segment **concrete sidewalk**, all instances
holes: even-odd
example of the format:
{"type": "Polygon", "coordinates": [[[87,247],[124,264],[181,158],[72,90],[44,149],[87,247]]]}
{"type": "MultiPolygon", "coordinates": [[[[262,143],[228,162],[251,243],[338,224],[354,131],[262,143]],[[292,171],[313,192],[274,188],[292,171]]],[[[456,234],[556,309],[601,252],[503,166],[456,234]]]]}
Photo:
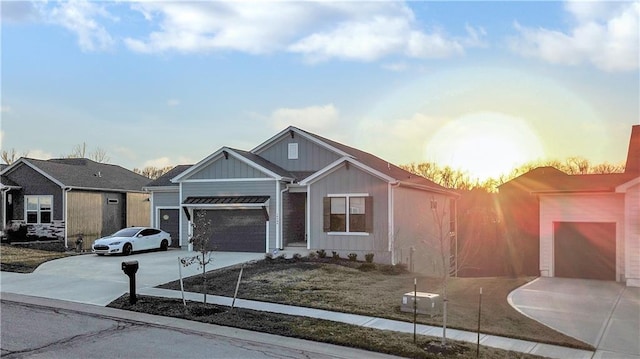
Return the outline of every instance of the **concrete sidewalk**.
{"type": "MultiPolygon", "coordinates": [[[[411,323],[360,315],[350,314],[310,308],[293,306],[241,299],[236,299],[235,306],[241,308],[322,319],[383,330],[387,330],[413,334],[413,324],[411,323]]],[[[480,344],[486,346],[524,353],[528,353],[551,358],[566,359],[590,359],[595,355],[593,351],[582,350],[491,335],[480,333],[480,344]]],[[[142,288],[137,294],[160,297],[175,298],[181,299],[183,294],[179,291],[157,288],[142,288]]],[[[447,338],[467,342],[476,343],[478,333],[452,329],[447,329],[447,338]]],[[[418,324],[416,330],[417,334],[437,337],[442,336],[442,328],[433,326],[418,324]]],[[[220,305],[231,306],[233,298],[209,295],[206,302],[220,305]]],[[[184,292],[185,300],[203,302],[203,294],[200,293],[184,292]]]]}

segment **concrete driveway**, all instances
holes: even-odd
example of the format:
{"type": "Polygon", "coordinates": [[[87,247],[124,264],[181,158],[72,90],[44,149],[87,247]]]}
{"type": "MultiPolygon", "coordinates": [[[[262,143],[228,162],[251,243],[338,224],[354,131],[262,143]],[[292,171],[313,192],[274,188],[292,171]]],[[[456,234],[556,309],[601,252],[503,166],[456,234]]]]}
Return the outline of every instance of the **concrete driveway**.
{"type": "MultiPolygon", "coordinates": [[[[129,279],[121,269],[121,262],[135,260],[139,262],[139,269],[136,275],[136,282],[138,290],[158,285],[179,279],[179,268],[185,277],[201,273],[196,264],[181,269],[177,258],[191,256],[197,253],[176,249],[171,249],[165,252],[158,252],[138,253],[126,257],[120,256],[99,256],[91,254],[73,256],[47,262],[38,267],[33,273],[25,274],[6,272],[0,272],[0,291],[104,306],[129,291],[129,279]]],[[[213,262],[206,267],[208,271],[245,262],[265,258],[263,253],[255,253],[215,252],[213,256],[213,262]]]]}
{"type": "Polygon", "coordinates": [[[597,349],[594,358],[627,358],[640,359],[640,288],[626,287],[622,284],[614,282],[590,280],[541,277],[513,291],[508,298],[510,304],[523,314],[556,330],[592,345],[597,349]]]}

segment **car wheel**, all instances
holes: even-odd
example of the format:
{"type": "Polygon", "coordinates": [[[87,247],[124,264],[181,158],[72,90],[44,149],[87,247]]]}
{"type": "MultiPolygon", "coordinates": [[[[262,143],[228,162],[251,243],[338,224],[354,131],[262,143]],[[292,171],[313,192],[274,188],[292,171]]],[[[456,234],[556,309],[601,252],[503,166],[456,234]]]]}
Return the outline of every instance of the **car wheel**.
{"type": "Polygon", "coordinates": [[[105,254],[98,253],[97,256],[102,256],[105,254]]]}
{"type": "Polygon", "coordinates": [[[130,243],[126,243],[123,247],[123,255],[127,256],[131,254],[132,252],[132,245],[130,243]]]}
{"type": "Polygon", "coordinates": [[[161,241],[160,250],[165,251],[167,251],[168,247],[168,241],[165,239],[164,239],[161,241]]]}

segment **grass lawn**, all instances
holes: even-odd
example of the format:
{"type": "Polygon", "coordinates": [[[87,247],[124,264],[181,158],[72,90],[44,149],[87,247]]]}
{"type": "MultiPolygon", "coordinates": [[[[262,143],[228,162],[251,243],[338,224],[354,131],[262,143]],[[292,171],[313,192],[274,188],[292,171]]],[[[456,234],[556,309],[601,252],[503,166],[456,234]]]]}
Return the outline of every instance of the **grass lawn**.
{"type": "MultiPolygon", "coordinates": [[[[357,269],[363,264],[341,260],[309,261],[305,259],[299,261],[278,259],[259,261],[245,266],[238,294],[240,298],[287,304],[401,320],[411,322],[413,317],[412,313],[400,312],[402,294],[413,290],[414,274],[395,270],[388,266],[378,266],[378,270],[364,271],[357,269]]],[[[553,330],[519,313],[508,304],[507,295],[514,289],[533,279],[529,278],[451,278],[449,284],[448,327],[473,331],[477,331],[479,288],[483,287],[481,332],[590,350],[594,350],[591,346],[553,330]]],[[[233,296],[240,268],[232,267],[208,272],[208,294],[227,296],[233,296]]],[[[418,291],[440,293],[441,287],[439,278],[417,277],[418,291]]],[[[185,291],[202,292],[201,277],[195,276],[185,280],[185,291]]],[[[442,318],[418,315],[418,323],[442,326],[442,318]]],[[[171,282],[160,287],[179,290],[179,282],[171,282]]]]}
{"type": "Polygon", "coordinates": [[[0,261],[1,271],[24,273],[31,273],[41,264],[48,261],[65,257],[71,255],[66,253],[39,250],[19,247],[8,245],[0,245],[0,261]]]}
{"type": "MultiPolygon", "coordinates": [[[[386,353],[411,358],[454,358],[467,359],[476,358],[476,345],[448,340],[448,345],[443,351],[438,338],[418,336],[416,344],[413,343],[413,335],[404,333],[379,330],[324,320],[237,308],[232,310],[228,307],[192,302],[188,302],[186,309],[179,299],[138,296],[138,302],[133,305],[128,303],[128,294],[109,304],[110,307],[159,315],[176,317],[196,321],[292,337],[386,353]]],[[[510,358],[533,359],[542,358],[537,356],[486,347],[480,347],[480,358],[491,359],[506,359],[510,358]]]]}

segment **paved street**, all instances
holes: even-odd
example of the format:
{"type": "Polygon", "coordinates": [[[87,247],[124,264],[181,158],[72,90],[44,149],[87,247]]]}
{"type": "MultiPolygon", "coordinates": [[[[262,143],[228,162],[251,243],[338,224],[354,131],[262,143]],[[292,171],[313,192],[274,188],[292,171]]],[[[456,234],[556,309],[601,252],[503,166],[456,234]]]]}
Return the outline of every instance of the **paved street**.
{"type": "Polygon", "coordinates": [[[0,329],[1,357],[6,358],[217,358],[327,358],[389,357],[382,354],[276,336],[196,323],[185,325],[178,321],[173,325],[164,322],[162,326],[154,323],[153,317],[128,313],[130,320],[118,316],[117,310],[109,308],[96,308],[107,313],[115,313],[115,317],[49,307],[37,306],[3,300],[0,329]]]}

